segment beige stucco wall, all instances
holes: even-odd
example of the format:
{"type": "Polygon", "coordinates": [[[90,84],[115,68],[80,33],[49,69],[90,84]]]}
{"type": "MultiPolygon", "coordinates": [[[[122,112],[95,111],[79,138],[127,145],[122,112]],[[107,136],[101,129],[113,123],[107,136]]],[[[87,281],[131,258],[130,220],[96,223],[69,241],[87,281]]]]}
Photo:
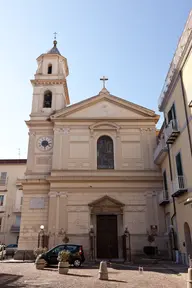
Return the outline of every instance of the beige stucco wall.
{"type": "Polygon", "coordinates": [[[29,250],[37,247],[38,239],[38,233],[40,230],[40,225],[44,225],[47,232],[48,220],[48,195],[49,189],[48,185],[44,184],[44,185],[39,182],[40,183],[36,183],[31,187],[28,185],[23,185],[23,189],[24,195],[23,199],[22,212],[21,225],[19,242],[19,246],[23,249],[29,249],[29,250]],[[36,199],[39,198],[43,199],[43,208],[35,209],[30,206],[32,204],[30,204],[33,199],[36,199]]]}
{"type": "MultiPolygon", "coordinates": [[[[50,239],[50,247],[61,242],[61,237],[54,236],[61,228],[67,233],[71,242],[83,244],[87,256],[89,252],[89,235],[90,225],[96,225],[96,215],[91,217],[89,207],[90,203],[107,195],[112,198],[124,204],[123,215],[118,215],[118,236],[120,240],[126,226],[131,234],[131,245],[133,253],[141,253],[144,245],[147,245],[147,232],[152,224],[158,226],[157,244],[160,250],[166,250],[164,239],[165,226],[163,209],[158,205],[157,192],[162,189],[161,176],[157,167],[153,162],[153,152],[156,141],[156,132],[154,120],[149,121],[141,120],[136,120],[140,115],[127,109],[127,118],[132,117],[131,121],[124,119],[118,119],[123,111],[116,109],[112,105],[114,119],[109,121],[111,104],[109,107],[109,112],[103,120],[85,120],[88,114],[87,109],[83,120],[68,118],[57,121],[53,129],[54,137],[53,149],[48,152],[39,152],[36,144],[40,133],[46,134],[49,130],[36,129],[36,133],[32,135],[34,145],[29,146],[27,171],[29,179],[33,177],[38,178],[40,165],[29,159],[34,159],[34,153],[38,158],[41,153],[45,157],[53,155],[51,170],[50,187],[44,183],[38,186],[36,182],[29,181],[23,185],[25,198],[23,205],[21,229],[19,245],[19,249],[34,249],[37,245],[39,227],[43,224],[47,232],[52,235],[50,239]],[[103,135],[108,135],[113,139],[114,149],[114,170],[97,170],[97,139],[103,135]],[[33,197],[44,197],[46,203],[43,209],[29,209],[30,202],[33,197]],[[138,177],[137,180],[132,181],[131,177],[138,177]],[[53,181],[54,177],[58,177],[58,181],[53,181]],[[30,163],[32,170],[28,169],[30,163]],[[73,176],[74,182],[69,178],[73,176]],[[105,176],[106,180],[101,179],[105,176]],[[130,177],[129,181],[125,180],[130,177]]],[[[97,107],[93,103],[90,115],[96,113],[97,107]]],[[[47,174],[46,166],[41,166],[43,174],[47,174]]],[[[121,252],[118,256],[122,257],[121,252]]]]}
{"type": "Polygon", "coordinates": [[[11,164],[0,164],[0,175],[2,171],[3,172],[7,172],[7,185],[3,186],[4,185],[0,185],[0,195],[4,195],[5,197],[5,203],[4,207],[0,207],[1,211],[0,216],[2,219],[2,223],[0,233],[0,241],[5,243],[6,245],[8,244],[12,244],[16,243],[19,233],[14,232],[10,232],[11,226],[16,224],[16,215],[21,215],[20,204],[21,203],[22,191],[17,189],[16,185],[17,179],[23,177],[26,168],[26,164],[15,164],[9,163],[11,164]]]}
{"type": "Polygon", "coordinates": [[[86,255],[89,255],[89,231],[92,224],[96,234],[96,214],[91,213],[89,204],[106,196],[113,207],[104,206],[108,213],[116,213],[118,224],[119,258],[122,257],[121,237],[126,226],[131,234],[131,245],[133,253],[143,253],[143,247],[147,242],[147,231],[151,230],[151,225],[157,225],[158,229],[157,244],[161,250],[165,250],[165,243],[164,239],[165,225],[163,217],[163,209],[159,207],[157,197],[158,191],[162,190],[162,178],[158,168],[153,162],[153,153],[156,143],[156,123],[159,117],[153,111],[111,95],[106,89],[102,89],[98,95],[65,108],[67,96],[67,88],[66,83],[62,81],[63,87],[58,84],[61,78],[65,79],[68,73],[66,60],[60,56],[54,57],[48,54],[38,57],[38,67],[35,78],[32,82],[34,91],[31,117],[27,124],[29,128],[29,141],[26,173],[26,177],[22,180],[23,190],[23,197],[22,216],[19,243],[19,249],[25,249],[30,250],[37,247],[38,233],[40,229],[40,225],[44,225],[45,231],[50,237],[49,247],[62,242],[62,236],[58,236],[58,231],[63,231],[69,236],[70,242],[83,244],[86,255]],[[114,156],[114,169],[97,170],[97,141],[99,137],[107,134],[113,140],[114,156]],[[53,107],[49,109],[42,109],[43,92],[49,88],[53,94],[53,107]],[[38,140],[44,136],[52,138],[53,142],[51,149],[42,151],[38,145],[38,140]],[[47,65],[53,61],[53,75],[47,75],[47,65]],[[115,200],[120,206],[116,211],[115,200]],[[53,82],[54,77],[58,81],[53,82]]]}

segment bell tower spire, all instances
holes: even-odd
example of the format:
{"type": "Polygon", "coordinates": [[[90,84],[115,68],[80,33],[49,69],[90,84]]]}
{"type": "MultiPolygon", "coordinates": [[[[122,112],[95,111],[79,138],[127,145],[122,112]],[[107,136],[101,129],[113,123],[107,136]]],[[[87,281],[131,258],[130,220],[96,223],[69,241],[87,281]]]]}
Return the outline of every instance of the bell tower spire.
{"type": "Polygon", "coordinates": [[[38,68],[35,75],[35,79],[31,80],[33,87],[33,101],[31,115],[30,115],[33,119],[37,117],[47,118],[49,116],[54,112],[61,109],[70,104],[70,102],[67,85],[67,81],[66,79],[69,74],[67,59],[63,56],[61,54],[57,47],[57,42],[56,37],[57,33],[55,31],[54,36],[53,47],[46,53],[40,55],[37,59],[38,68]]]}

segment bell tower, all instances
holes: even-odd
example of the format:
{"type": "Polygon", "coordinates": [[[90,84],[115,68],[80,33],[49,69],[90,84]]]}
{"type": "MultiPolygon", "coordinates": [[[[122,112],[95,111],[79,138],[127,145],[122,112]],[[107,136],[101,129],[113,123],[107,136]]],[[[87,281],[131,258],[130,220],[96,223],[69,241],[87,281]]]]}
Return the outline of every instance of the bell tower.
{"type": "Polygon", "coordinates": [[[31,82],[33,86],[33,93],[32,108],[30,116],[30,120],[25,122],[29,129],[29,141],[28,148],[27,165],[25,175],[42,175],[46,175],[50,173],[52,165],[52,158],[54,142],[54,129],[53,124],[50,120],[50,116],[55,113],[55,112],[64,108],[70,104],[66,78],[69,74],[67,59],[61,55],[57,47],[57,41],[54,39],[52,48],[46,53],[40,55],[37,59],[38,67],[34,78],[31,82]]]}
{"type": "Polygon", "coordinates": [[[33,86],[33,93],[32,110],[30,116],[32,120],[38,119],[40,120],[47,119],[48,116],[70,104],[66,78],[69,74],[67,59],[61,55],[57,47],[57,42],[55,38],[53,42],[53,47],[46,53],[40,55],[37,59],[38,68],[35,74],[35,78],[31,82],[33,86]]]}

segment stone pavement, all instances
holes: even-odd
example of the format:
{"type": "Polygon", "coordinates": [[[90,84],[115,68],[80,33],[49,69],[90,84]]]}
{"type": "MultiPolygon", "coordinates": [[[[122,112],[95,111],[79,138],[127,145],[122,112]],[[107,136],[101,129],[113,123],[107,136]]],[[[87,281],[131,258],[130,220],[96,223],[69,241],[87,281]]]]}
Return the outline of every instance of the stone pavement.
{"type": "Polygon", "coordinates": [[[0,288],[17,287],[23,287],[32,288],[36,287],[47,288],[53,287],[62,288],[62,287],[69,288],[79,288],[77,287],[86,288],[90,287],[99,288],[115,288],[119,287],[134,288],[186,288],[186,273],[180,274],[178,270],[177,274],[169,267],[158,266],[154,265],[153,267],[147,266],[142,273],[139,273],[138,266],[129,266],[113,264],[108,268],[109,274],[109,281],[102,281],[98,279],[98,269],[99,265],[85,266],[79,269],[70,268],[68,275],[60,275],[56,268],[47,268],[44,270],[36,270],[34,263],[6,263],[0,262],[0,288]]]}

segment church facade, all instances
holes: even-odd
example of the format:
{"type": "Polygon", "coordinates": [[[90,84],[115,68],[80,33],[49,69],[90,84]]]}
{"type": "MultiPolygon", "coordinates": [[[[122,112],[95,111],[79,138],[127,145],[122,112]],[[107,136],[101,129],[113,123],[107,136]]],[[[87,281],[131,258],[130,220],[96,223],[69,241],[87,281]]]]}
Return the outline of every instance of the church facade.
{"type": "Polygon", "coordinates": [[[67,85],[68,68],[67,59],[60,54],[55,39],[53,48],[47,53],[40,55],[37,59],[38,67],[34,78],[31,82],[33,86],[33,99],[30,120],[25,122],[29,129],[29,141],[27,163],[25,175],[22,180],[23,196],[22,215],[19,242],[19,250],[32,250],[37,247],[40,225],[44,226],[43,232],[49,237],[49,247],[56,245],[68,238],[69,243],[82,244],[87,258],[104,259],[117,259],[125,258],[123,237],[126,236],[126,253],[131,253],[132,256],[143,253],[143,247],[148,245],[147,236],[155,228],[155,245],[162,251],[166,250],[164,211],[159,205],[157,195],[162,189],[162,177],[158,167],[154,164],[153,153],[156,146],[156,124],[159,118],[153,111],[114,96],[104,87],[97,95],[75,104],[71,105],[67,85]]]}

